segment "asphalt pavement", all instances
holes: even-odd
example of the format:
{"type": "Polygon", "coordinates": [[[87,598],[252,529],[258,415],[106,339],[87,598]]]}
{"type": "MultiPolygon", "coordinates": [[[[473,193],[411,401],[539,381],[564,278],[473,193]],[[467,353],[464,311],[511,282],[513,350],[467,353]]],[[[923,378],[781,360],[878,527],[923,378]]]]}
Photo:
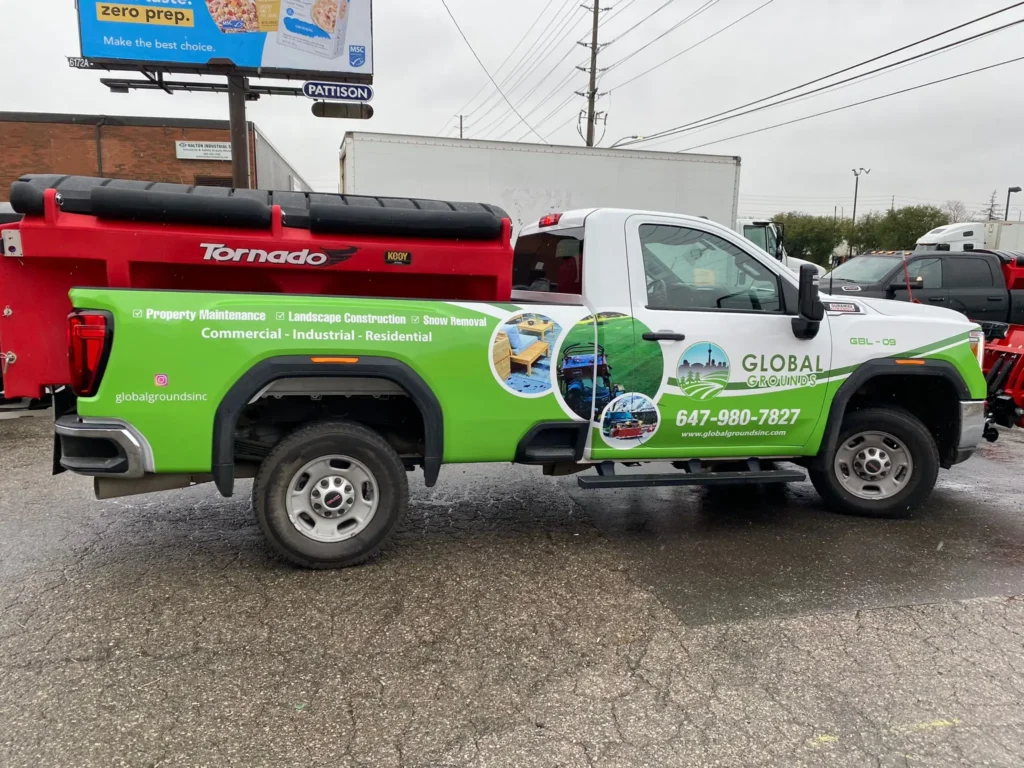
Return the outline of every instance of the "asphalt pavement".
{"type": "Polygon", "coordinates": [[[212,487],[98,502],[87,478],[49,475],[52,448],[47,413],[0,420],[0,766],[332,766],[1021,766],[1024,754],[1024,436],[1012,433],[965,464],[944,473],[927,509],[906,522],[867,520],[828,514],[807,483],[781,490],[713,492],[697,489],[582,491],[572,478],[545,478],[535,469],[508,466],[446,467],[438,487],[427,490],[416,476],[409,518],[385,551],[366,566],[335,572],[298,571],[273,559],[263,544],[245,494],[222,500],[212,487]]]}

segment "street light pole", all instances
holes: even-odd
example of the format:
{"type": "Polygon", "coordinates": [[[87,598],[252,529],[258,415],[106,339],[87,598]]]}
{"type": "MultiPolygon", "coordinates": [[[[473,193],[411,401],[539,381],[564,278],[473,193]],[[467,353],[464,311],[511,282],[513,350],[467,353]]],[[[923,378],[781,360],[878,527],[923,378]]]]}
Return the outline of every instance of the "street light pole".
{"type": "Polygon", "coordinates": [[[1012,193],[1022,192],[1022,188],[1019,186],[1009,187],[1008,189],[1006,207],[1004,213],[1004,222],[1009,220],[1010,197],[1012,193]]]}
{"type": "MultiPolygon", "coordinates": [[[[851,241],[853,236],[856,220],[857,203],[859,188],[859,178],[862,173],[866,174],[870,174],[870,169],[861,168],[859,169],[851,169],[855,177],[855,191],[850,235],[851,241]]],[[[852,257],[852,242],[848,242],[848,255],[852,257]]]]}

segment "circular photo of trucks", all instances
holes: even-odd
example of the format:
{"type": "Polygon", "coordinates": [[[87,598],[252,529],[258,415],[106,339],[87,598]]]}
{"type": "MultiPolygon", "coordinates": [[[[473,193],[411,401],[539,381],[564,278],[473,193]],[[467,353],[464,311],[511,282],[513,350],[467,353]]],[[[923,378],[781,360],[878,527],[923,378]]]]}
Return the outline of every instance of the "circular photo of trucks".
{"type": "Polygon", "coordinates": [[[545,395],[552,390],[552,351],[562,330],[561,326],[549,317],[532,313],[522,313],[512,317],[499,326],[492,347],[492,367],[498,380],[508,389],[518,395],[528,397],[545,395]]]}
{"type": "Polygon", "coordinates": [[[579,417],[599,422],[602,413],[611,401],[629,391],[642,393],[653,399],[657,396],[663,377],[663,360],[660,345],[651,343],[635,344],[634,334],[642,335],[649,329],[627,313],[604,312],[581,319],[568,330],[558,353],[557,378],[559,394],[566,407],[579,417]]]}
{"type": "Polygon", "coordinates": [[[604,410],[601,416],[600,429],[602,438],[609,447],[623,450],[640,446],[649,440],[656,432],[660,423],[660,414],[653,400],[642,393],[629,393],[620,396],[611,402],[604,410]]]}

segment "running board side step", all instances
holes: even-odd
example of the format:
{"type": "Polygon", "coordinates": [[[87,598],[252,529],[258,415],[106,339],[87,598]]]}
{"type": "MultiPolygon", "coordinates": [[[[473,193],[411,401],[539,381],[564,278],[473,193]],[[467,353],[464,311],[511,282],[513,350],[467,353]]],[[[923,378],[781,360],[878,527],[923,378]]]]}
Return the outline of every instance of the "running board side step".
{"type": "Polygon", "coordinates": [[[690,472],[664,473],[666,474],[590,475],[577,478],[579,487],[586,489],[655,487],[661,486],[710,485],[730,485],[801,482],[807,478],[803,472],[795,470],[759,470],[755,471],[690,472]]]}

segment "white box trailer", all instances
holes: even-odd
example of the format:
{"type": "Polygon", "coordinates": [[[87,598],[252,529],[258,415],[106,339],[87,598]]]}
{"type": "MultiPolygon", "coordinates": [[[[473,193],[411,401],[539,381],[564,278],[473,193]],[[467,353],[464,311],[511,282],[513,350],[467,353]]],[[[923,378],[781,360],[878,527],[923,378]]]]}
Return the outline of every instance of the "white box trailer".
{"type": "Polygon", "coordinates": [[[346,194],[484,202],[499,206],[511,216],[515,235],[523,225],[537,222],[545,213],[593,207],[627,208],[702,216],[733,229],[736,225],[741,162],[739,157],[545,145],[356,132],[346,133],[341,149],[341,193],[346,194]]]}

